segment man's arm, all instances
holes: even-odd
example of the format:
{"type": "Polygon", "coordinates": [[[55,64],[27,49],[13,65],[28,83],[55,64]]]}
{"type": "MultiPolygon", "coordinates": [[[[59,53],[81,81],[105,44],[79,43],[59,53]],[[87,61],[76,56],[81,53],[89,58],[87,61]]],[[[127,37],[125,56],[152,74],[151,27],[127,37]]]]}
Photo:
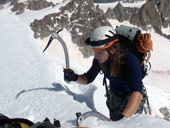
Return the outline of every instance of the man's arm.
{"type": "Polygon", "coordinates": [[[81,74],[83,75],[78,75],[78,79],[76,81],[77,83],[81,84],[85,85],[83,84],[87,84],[87,78],[85,74],[81,74]]]}
{"type": "Polygon", "coordinates": [[[135,114],[138,108],[143,97],[143,96],[140,92],[136,91],[134,91],[131,95],[127,105],[125,109],[122,113],[122,115],[124,115],[126,117],[133,116],[131,115],[135,114]]]}
{"type": "Polygon", "coordinates": [[[67,82],[74,81],[80,84],[86,84],[90,83],[95,79],[97,75],[100,71],[100,66],[96,59],[95,60],[94,58],[93,63],[91,67],[87,72],[88,73],[85,73],[81,75],[79,75],[75,73],[74,72],[72,69],[64,69],[64,80],[67,82]]]}

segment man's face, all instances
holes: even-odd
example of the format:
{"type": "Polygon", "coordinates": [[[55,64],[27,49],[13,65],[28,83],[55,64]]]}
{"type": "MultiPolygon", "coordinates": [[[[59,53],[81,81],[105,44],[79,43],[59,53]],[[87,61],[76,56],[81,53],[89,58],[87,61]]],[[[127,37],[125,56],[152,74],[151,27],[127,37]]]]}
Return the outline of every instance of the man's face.
{"type": "Polygon", "coordinates": [[[94,53],[94,58],[97,59],[98,62],[102,64],[102,63],[106,62],[109,56],[108,52],[105,50],[99,50],[93,49],[94,53]]]}

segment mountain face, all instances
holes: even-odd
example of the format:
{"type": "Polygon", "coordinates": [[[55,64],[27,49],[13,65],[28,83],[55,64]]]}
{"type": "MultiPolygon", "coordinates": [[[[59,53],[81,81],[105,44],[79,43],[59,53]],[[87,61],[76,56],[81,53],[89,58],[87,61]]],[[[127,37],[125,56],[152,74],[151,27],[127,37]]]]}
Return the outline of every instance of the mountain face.
{"type": "Polygon", "coordinates": [[[12,0],[0,0],[0,5],[6,4],[7,3],[11,1],[12,0]]]}
{"type": "Polygon", "coordinates": [[[94,0],[95,3],[108,3],[120,1],[126,3],[131,3],[135,2],[146,1],[144,0],[94,0]]]}
{"type": "Polygon", "coordinates": [[[121,0],[94,0],[95,3],[108,3],[120,1],[121,0]]]}
{"type": "Polygon", "coordinates": [[[0,3],[0,5],[3,5],[9,2],[9,3],[14,7],[10,10],[16,13],[16,15],[19,14],[24,13],[25,9],[34,10],[32,11],[39,10],[52,6],[53,6],[55,5],[51,2],[49,2],[45,0],[35,0],[37,1],[33,0],[26,0],[22,2],[23,1],[15,0],[10,1],[12,0],[1,0],[0,3]]]}
{"type": "MultiPolygon", "coordinates": [[[[170,35],[164,35],[161,30],[162,27],[167,28],[170,24],[170,0],[148,0],[141,8],[137,8],[123,7],[121,3],[119,3],[113,8],[109,8],[105,14],[98,6],[94,6],[94,0],[72,0],[63,7],[59,8],[59,12],[54,13],[47,15],[43,18],[39,20],[33,20],[35,21],[29,25],[34,32],[34,37],[43,39],[44,38],[59,30],[64,28],[68,30],[71,34],[73,42],[78,46],[80,51],[83,53],[84,57],[88,57],[92,55],[92,51],[85,45],[84,41],[96,27],[106,25],[111,26],[108,19],[116,19],[121,22],[125,21],[129,21],[130,23],[140,27],[146,30],[153,28],[157,31],[156,32],[170,39],[170,35]]],[[[45,0],[27,0],[23,1],[15,0],[0,0],[0,9],[5,3],[9,2],[12,6],[11,10],[17,14],[24,13],[25,9],[34,10],[39,10],[50,6],[55,7],[55,6],[52,2],[48,2],[45,0]]],[[[116,0],[100,0],[100,2],[112,2],[116,0]]],[[[125,2],[139,1],[139,0],[121,0],[125,2]]]]}
{"type": "MultiPolygon", "coordinates": [[[[130,23],[138,26],[146,30],[153,28],[160,34],[162,34],[161,29],[162,26],[166,28],[169,26],[170,20],[170,13],[168,13],[170,10],[170,1],[168,0],[160,1],[162,0],[150,0],[145,3],[141,8],[137,8],[123,7],[119,2],[113,9],[109,8],[105,14],[97,5],[95,8],[93,0],[82,0],[84,1],[76,0],[72,0],[65,6],[60,8],[60,12],[47,15],[43,19],[39,20],[36,20],[30,25],[35,34],[34,33],[35,38],[43,38],[48,36],[60,29],[65,28],[71,33],[72,39],[74,43],[78,46],[80,51],[83,53],[84,57],[88,57],[92,54],[88,47],[84,43],[84,41],[96,27],[104,25],[110,25],[110,24],[107,19],[116,19],[120,21],[121,22],[125,21],[129,21],[130,23]]],[[[170,38],[170,35],[163,35],[169,38],[170,38]]]]}
{"type": "Polygon", "coordinates": [[[111,26],[109,22],[108,23],[107,18],[105,14],[98,6],[96,7],[95,8],[93,0],[72,0],[65,6],[60,8],[60,12],[56,13],[50,14],[46,16],[42,19],[40,20],[36,20],[30,25],[35,34],[34,37],[37,38],[43,38],[48,36],[60,29],[65,28],[71,33],[72,38],[73,42],[79,46],[79,50],[83,53],[84,57],[89,57],[92,53],[91,54],[92,51],[85,45],[84,40],[88,38],[89,37],[91,32],[97,27],[106,25],[111,26]]]}
{"type": "MultiPolygon", "coordinates": [[[[127,21],[127,20],[132,24],[136,25],[146,30],[153,28],[155,29],[157,33],[162,34],[161,29],[162,25],[165,29],[166,28],[169,26],[170,26],[170,13],[168,13],[170,10],[170,1],[168,0],[149,0],[140,8],[135,8],[123,7],[120,2],[115,8],[111,9],[109,8],[106,13],[107,17],[110,19],[116,19],[120,21],[120,22],[127,21]]],[[[170,35],[164,35],[165,36],[170,39],[170,35]]]]}
{"type": "Polygon", "coordinates": [[[109,8],[108,9],[106,13],[106,14],[109,19],[116,19],[120,21],[121,22],[126,21],[130,21],[133,14],[134,15],[135,14],[140,10],[137,8],[123,7],[121,3],[118,3],[113,9],[109,8]]]}
{"type": "Polygon", "coordinates": [[[151,0],[149,1],[145,4],[142,6],[138,12],[139,13],[134,14],[131,19],[131,23],[142,27],[145,28],[147,28],[148,25],[151,25],[157,32],[161,34],[161,27],[167,28],[170,24],[170,1],[168,0],[151,0]]]}

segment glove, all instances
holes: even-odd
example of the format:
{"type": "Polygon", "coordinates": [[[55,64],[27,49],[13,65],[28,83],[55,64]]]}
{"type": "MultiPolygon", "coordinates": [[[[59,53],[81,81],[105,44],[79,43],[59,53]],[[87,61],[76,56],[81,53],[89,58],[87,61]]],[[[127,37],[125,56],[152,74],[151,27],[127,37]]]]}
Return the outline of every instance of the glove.
{"type": "Polygon", "coordinates": [[[119,116],[118,114],[117,120],[119,120],[125,117],[124,115],[120,114],[119,116]]]}
{"type": "Polygon", "coordinates": [[[78,79],[78,75],[74,73],[75,72],[71,69],[64,69],[63,73],[64,71],[64,80],[69,83],[71,81],[76,81],[78,79]]]}

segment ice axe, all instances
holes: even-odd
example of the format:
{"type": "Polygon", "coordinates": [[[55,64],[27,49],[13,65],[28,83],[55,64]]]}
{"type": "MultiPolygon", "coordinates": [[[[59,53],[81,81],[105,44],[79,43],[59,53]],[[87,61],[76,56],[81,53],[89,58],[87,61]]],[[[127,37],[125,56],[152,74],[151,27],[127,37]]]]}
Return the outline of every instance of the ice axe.
{"type": "Polygon", "coordinates": [[[75,128],[80,128],[80,127],[83,122],[84,121],[88,118],[91,117],[95,117],[103,121],[111,121],[112,122],[109,118],[99,112],[95,111],[89,111],[87,112],[86,112],[82,114],[80,112],[76,113],[77,119],[77,127],[75,128]]]}
{"type": "Polygon", "coordinates": [[[53,39],[57,39],[61,44],[64,50],[65,55],[66,69],[70,69],[69,62],[69,57],[67,48],[66,44],[59,34],[60,30],[61,31],[63,30],[61,29],[55,33],[51,35],[50,39],[49,40],[47,45],[43,51],[44,53],[45,51],[49,46],[53,40],[53,39]]]}

